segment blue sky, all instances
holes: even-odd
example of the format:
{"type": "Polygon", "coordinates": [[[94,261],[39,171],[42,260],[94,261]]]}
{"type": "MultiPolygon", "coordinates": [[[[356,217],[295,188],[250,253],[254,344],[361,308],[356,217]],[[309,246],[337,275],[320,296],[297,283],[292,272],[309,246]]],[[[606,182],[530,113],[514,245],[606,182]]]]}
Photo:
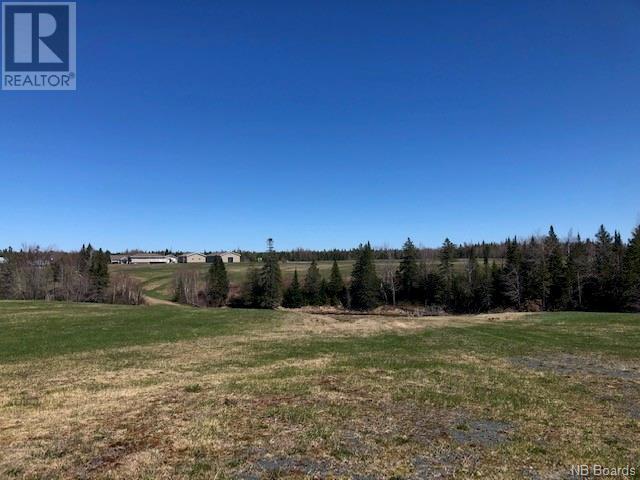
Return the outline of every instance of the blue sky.
{"type": "Polygon", "coordinates": [[[140,1],[78,1],[78,90],[74,92],[0,92],[0,246],[38,243],[72,250],[89,241],[114,251],[126,248],[200,250],[236,248],[263,249],[266,237],[274,237],[277,248],[349,248],[363,241],[399,246],[407,236],[426,246],[439,245],[446,235],[456,242],[488,240],[545,232],[551,223],[563,235],[570,229],[591,236],[602,222],[627,237],[640,216],[640,3],[634,0],[614,2],[556,1],[507,2],[345,1],[336,2],[140,1]]]}

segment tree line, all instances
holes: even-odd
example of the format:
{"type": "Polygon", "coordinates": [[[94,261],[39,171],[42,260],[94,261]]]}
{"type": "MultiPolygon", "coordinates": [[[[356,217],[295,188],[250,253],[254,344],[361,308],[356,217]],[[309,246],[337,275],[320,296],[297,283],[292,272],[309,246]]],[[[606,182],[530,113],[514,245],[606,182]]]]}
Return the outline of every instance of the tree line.
{"type": "MultiPolygon", "coordinates": [[[[361,248],[344,249],[313,250],[300,248],[287,251],[279,251],[275,254],[280,262],[310,262],[314,260],[319,261],[347,261],[357,259],[360,249],[361,248]]],[[[491,258],[498,258],[503,256],[506,248],[504,243],[491,243],[482,244],[463,244],[454,246],[454,258],[464,258],[471,247],[479,252],[482,248],[487,249],[491,258]]],[[[383,246],[371,246],[374,260],[401,260],[403,255],[403,249],[383,246]]],[[[261,261],[265,255],[264,252],[237,250],[242,256],[242,261],[254,262],[261,261]]],[[[437,258],[439,249],[435,248],[417,247],[420,258],[432,260],[437,258]]]]}
{"type": "MultiPolygon", "coordinates": [[[[417,306],[435,312],[474,313],[508,309],[527,311],[550,310],[640,311],[640,226],[635,228],[627,243],[618,232],[611,233],[602,225],[593,239],[569,238],[561,241],[553,228],[544,236],[524,239],[510,238],[499,244],[456,245],[447,238],[439,249],[419,249],[409,238],[397,253],[384,255],[367,243],[347,252],[355,258],[350,278],[345,282],[338,263],[344,257],[335,255],[329,279],[322,278],[316,262],[326,257],[313,258],[306,272],[295,271],[292,280],[285,284],[280,268],[283,254],[272,250],[262,254],[260,268],[251,267],[242,285],[230,285],[223,261],[218,257],[204,276],[196,270],[178,271],[174,279],[175,301],[187,304],[217,307],[225,305],[253,308],[299,307],[329,305],[357,310],[370,310],[382,305],[417,306]],[[398,261],[376,263],[381,258],[398,261]]],[[[137,304],[145,302],[141,283],[123,273],[109,275],[110,252],[83,245],[79,252],[59,252],[30,247],[17,252],[7,249],[0,253],[6,262],[0,264],[0,299],[51,300],[137,304]]]]}
{"type": "Polygon", "coordinates": [[[295,271],[292,280],[285,286],[279,264],[282,256],[273,250],[264,254],[261,268],[250,268],[244,283],[230,296],[230,288],[223,261],[212,264],[204,281],[193,271],[179,273],[176,279],[176,302],[215,306],[226,305],[253,308],[297,307],[330,305],[365,311],[384,305],[419,306],[433,312],[476,313],[508,309],[524,311],[557,310],[640,311],[640,226],[636,227],[630,240],[625,244],[618,232],[610,233],[602,225],[593,239],[582,240],[579,236],[561,241],[552,226],[546,236],[524,239],[510,238],[504,242],[504,256],[495,259],[496,244],[457,246],[447,238],[436,252],[435,261],[426,261],[422,253],[409,238],[400,250],[399,263],[385,262],[377,268],[375,260],[379,258],[369,243],[360,245],[355,251],[355,261],[349,281],[345,282],[335,257],[328,281],[323,278],[313,258],[306,272],[295,271]]]}
{"type": "Polygon", "coordinates": [[[82,302],[139,304],[144,302],[141,283],[125,274],[110,275],[109,269],[110,259],[110,252],[97,249],[90,245],[84,246],[77,252],[62,252],[42,249],[38,246],[26,247],[17,252],[10,249],[3,250],[1,255],[6,261],[0,264],[0,299],[33,300],[53,300],[82,302]]]}

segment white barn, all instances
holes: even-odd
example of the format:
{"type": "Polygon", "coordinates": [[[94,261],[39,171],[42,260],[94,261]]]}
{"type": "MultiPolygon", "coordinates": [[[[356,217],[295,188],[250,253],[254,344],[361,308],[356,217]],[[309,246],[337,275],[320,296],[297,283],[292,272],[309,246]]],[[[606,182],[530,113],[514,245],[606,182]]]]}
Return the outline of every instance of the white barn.
{"type": "Polygon", "coordinates": [[[162,264],[177,263],[177,258],[172,255],[153,254],[141,253],[134,254],[129,254],[111,255],[111,264],[162,264]]]}

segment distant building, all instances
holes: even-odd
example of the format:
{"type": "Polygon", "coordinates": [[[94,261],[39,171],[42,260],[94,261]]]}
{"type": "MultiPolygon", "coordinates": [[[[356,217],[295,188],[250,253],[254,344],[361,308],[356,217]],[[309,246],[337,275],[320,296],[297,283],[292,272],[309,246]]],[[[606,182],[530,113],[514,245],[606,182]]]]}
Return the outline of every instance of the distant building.
{"type": "Polygon", "coordinates": [[[0,264],[3,264],[7,262],[7,260],[5,258],[0,256],[0,264]]]}
{"type": "Polygon", "coordinates": [[[113,255],[113,253],[110,257],[111,264],[124,264],[128,263],[128,256],[124,255],[113,255]]]}
{"type": "Polygon", "coordinates": [[[215,257],[220,257],[224,263],[239,263],[241,260],[241,255],[237,253],[233,252],[214,252],[206,255],[206,263],[212,263],[215,257]]]}
{"type": "Polygon", "coordinates": [[[206,261],[206,256],[202,254],[198,253],[187,253],[182,255],[178,256],[178,262],[181,263],[205,263],[206,261]]]}
{"type": "Polygon", "coordinates": [[[153,254],[141,253],[134,254],[127,254],[111,255],[111,264],[162,264],[177,263],[177,258],[172,255],[153,254]]]}

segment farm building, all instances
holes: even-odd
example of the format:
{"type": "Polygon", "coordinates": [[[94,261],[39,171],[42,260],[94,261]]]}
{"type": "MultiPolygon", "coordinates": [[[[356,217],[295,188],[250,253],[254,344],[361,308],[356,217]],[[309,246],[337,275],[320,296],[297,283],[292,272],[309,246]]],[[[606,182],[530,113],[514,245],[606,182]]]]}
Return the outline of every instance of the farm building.
{"type": "Polygon", "coordinates": [[[111,255],[111,264],[162,264],[177,263],[177,258],[172,255],[151,254],[141,253],[134,254],[127,254],[111,255]]]}
{"type": "Polygon", "coordinates": [[[128,263],[133,264],[163,264],[174,263],[171,258],[172,257],[158,254],[133,254],[128,256],[128,263]]]}
{"type": "Polygon", "coordinates": [[[239,263],[241,260],[241,255],[237,253],[233,252],[214,252],[206,255],[206,263],[212,263],[215,257],[221,257],[224,264],[225,263],[239,263]]]}
{"type": "Polygon", "coordinates": [[[181,263],[205,263],[206,261],[206,256],[202,254],[198,253],[189,253],[178,256],[178,262],[181,263]]]}
{"type": "Polygon", "coordinates": [[[128,263],[128,257],[129,256],[120,254],[118,255],[113,255],[113,253],[110,257],[111,264],[124,264],[128,263]]]}

